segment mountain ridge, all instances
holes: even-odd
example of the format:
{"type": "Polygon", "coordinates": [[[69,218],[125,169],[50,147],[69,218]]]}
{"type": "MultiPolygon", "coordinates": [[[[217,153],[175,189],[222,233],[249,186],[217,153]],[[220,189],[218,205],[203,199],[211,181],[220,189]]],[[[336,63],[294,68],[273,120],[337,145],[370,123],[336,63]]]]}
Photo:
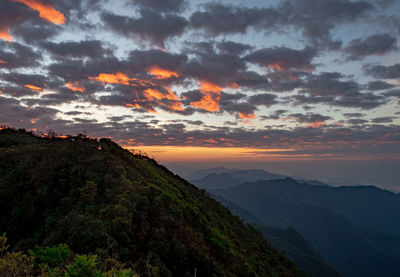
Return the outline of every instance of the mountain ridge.
{"type": "Polygon", "coordinates": [[[0,232],[6,232],[13,250],[17,251],[31,249],[36,245],[49,246],[65,243],[77,254],[93,253],[104,259],[113,258],[125,263],[144,276],[173,276],[193,276],[194,270],[200,276],[304,276],[297,266],[269,244],[259,231],[243,223],[215,200],[210,198],[206,194],[146,156],[133,154],[107,139],[98,140],[80,136],[63,138],[51,137],[42,138],[22,130],[2,129],[0,133],[0,232]]]}

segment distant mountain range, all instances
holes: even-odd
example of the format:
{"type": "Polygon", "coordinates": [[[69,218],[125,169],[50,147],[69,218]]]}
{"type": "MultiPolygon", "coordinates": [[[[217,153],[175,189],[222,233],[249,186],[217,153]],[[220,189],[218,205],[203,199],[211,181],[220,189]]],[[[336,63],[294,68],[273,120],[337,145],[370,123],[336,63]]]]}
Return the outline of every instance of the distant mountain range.
{"type": "MultiPolygon", "coordinates": [[[[191,182],[233,203],[237,206],[248,211],[263,224],[281,228],[294,227],[321,254],[322,258],[337,269],[343,276],[360,277],[391,277],[399,276],[400,268],[400,195],[371,186],[359,186],[334,188],[317,181],[296,180],[289,178],[270,179],[269,175],[265,173],[266,179],[254,181],[254,170],[240,170],[239,179],[235,180],[234,174],[227,169],[223,172],[220,167],[215,173],[211,169],[201,172],[196,172],[191,175],[197,177],[207,172],[209,174],[191,182]],[[239,180],[244,182],[237,184],[239,180]]],[[[242,212],[241,218],[251,222],[242,212]]],[[[235,208],[230,210],[235,214],[235,208]]]]}
{"type": "Polygon", "coordinates": [[[270,244],[282,251],[302,269],[306,273],[308,277],[339,277],[341,276],[333,267],[323,260],[318,252],[298,231],[291,227],[287,228],[280,228],[267,225],[250,211],[240,207],[232,202],[216,195],[212,195],[215,199],[228,208],[231,212],[259,229],[270,244]]]}
{"type": "Polygon", "coordinates": [[[258,169],[251,170],[229,169],[223,167],[219,167],[214,170],[210,169],[199,170],[188,176],[189,180],[200,188],[215,189],[227,188],[235,186],[245,182],[251,182],[261,180],[283,179],[287,176],[285,176],[268,172],[264,170],[258,169]]]}

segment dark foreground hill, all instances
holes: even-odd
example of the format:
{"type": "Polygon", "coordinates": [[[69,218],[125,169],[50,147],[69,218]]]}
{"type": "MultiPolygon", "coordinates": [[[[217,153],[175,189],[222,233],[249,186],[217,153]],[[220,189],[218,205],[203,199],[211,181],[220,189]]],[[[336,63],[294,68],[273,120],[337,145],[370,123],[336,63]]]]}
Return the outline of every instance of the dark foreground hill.
{"type": "Polygon", "coordinates": [[[13,251],[25,251],[38,245],[52,246],[64,243],[76,254],[96,254],[99,259],[112,258],[124,263],[142,276],[194,276],[194,272],[199,276],[304,276],[296,266],[266,242],[259,231],[243,223],[215,200],[147,157],[130,153],[108,139],[93,140],[83,136],[64,138],[42,138],[23,131],[4,129],[0,131],[0,233],[5,231],[13,251]]]}

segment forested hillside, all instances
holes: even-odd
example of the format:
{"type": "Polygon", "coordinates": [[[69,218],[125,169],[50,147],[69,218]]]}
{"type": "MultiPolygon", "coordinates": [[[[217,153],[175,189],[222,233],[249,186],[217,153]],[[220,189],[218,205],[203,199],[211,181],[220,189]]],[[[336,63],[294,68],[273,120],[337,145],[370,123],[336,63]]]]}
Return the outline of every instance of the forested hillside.
{"type": "MultiPolygon", "coordinates": [[[[40,137],[22,130],[2,129],[0,133],[0,232],[7,233],[11,253],[34,253],[28,249],[43,249],[65,245],[75,258],[82,254],[96,255],[96,263],[102,264],[109,259],[124,264],[122,268],[130,269],[132,274],[136,273],[142,276],[194,276],[195,272],[199,276],[304,276],[296,265],[267,243],[260,232],[241,221],[215,200],[144,155],[135,155],[123,149],[108,139],[92,139],[82,136],[60,138],[53,135],[40,137]]],[[[3,261],[7,253],[1,253],[3,261]]],[[[61,268],[58,276],[64,276],[61,268]]]]}

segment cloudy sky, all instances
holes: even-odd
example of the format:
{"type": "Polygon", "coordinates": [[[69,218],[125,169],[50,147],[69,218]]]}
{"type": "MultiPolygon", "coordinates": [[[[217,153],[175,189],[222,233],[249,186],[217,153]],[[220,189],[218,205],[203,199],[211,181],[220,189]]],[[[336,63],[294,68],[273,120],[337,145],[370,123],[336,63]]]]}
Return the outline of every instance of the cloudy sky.
{"type": "Polygon", "coordinates": [[[96,137],[111,137],[123,146],[139,148],[164,161],[234,160],[269,161],[276,159],[325,161],[329,160],[392,161],[400,163],[400,0],[250,0],[246,1],[230,0],[218,1],[188,0],[1,0],[0,8],[0,124],[45,132],[51,129],[60,134],[82,133],[96,137]]]}

